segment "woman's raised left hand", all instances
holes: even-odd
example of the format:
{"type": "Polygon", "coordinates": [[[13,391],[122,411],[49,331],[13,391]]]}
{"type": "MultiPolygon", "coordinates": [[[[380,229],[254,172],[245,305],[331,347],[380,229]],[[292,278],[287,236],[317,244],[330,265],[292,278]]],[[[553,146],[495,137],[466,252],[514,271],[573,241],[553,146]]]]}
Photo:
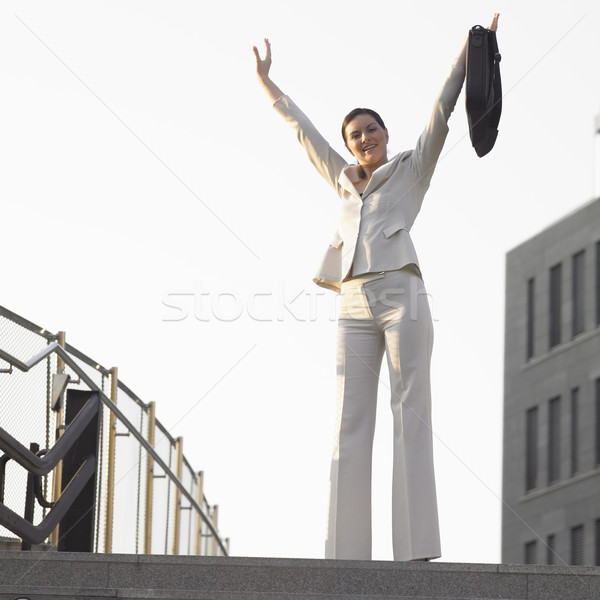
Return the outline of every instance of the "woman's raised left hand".
{"type": "Polygon", "coordinates": [[[487,28],[492,31],[497,31],[498,27],[498,25],[499,13],[495,13],[491,24],[491,25],[487,28]]]}

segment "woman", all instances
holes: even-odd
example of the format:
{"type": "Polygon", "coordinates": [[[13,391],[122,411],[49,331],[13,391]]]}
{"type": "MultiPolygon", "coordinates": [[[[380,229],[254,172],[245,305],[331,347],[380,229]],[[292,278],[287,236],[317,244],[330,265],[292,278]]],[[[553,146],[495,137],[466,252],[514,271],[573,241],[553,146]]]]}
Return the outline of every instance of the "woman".
{"type": "MultiPolygon", "coordinates": [[[[371,109],[357,108],[346,116],[341,129],[346,147],[358,162],[351,166],[332,149],[298,107],[270,80],[271,50],[267,39],[265,59],[254,46],[258,79],[276,109],[294,129],[311,162],[342,198],[339,225],[314,280],[317,284],[341,293],[337,341],[338,415],[331,471],[329,514],[325,558],[371,559],[371,462],[379,372],[384,352],[389,366],[394,432],[392,519],[394,560],[427,560],[441,556],[434,473],[431,422],[430,364],[433,335],[432,321],[417,257],[409,232],[420,208],[448,132],[447,123],[465,79],[466,41],[436,101],[431,118],[413,150],[402,152],[388,161],[387,152],[388,132],[381,117],[371,109]]],[[[490,29],[496,30],[499,15],[495,13],[490,29]]]]}

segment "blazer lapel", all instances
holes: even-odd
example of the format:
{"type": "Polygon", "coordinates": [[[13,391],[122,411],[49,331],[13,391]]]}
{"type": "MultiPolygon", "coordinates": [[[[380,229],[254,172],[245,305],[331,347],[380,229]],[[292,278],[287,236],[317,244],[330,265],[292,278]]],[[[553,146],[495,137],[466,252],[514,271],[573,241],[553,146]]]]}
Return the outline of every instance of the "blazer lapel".
{"type": "Polygon", "coordinates": [[[397,157],[395,157],[377,169],[372,175],[361,197],[348,175],[348,171],[351,169],[356,169],[356,165],[351,165],[345,168],[340,175],[338,181],[342,188],[351,194],[354,198],[358,198],[362,203],[362,197],[364,197],[382,185],[388,178],[394,165],[397,161],[397,157]]]}
{"type": "Polygon", "coordinates": [[[345,190],[350,193],[352,199],[361,203],[362,203],[362,199],[351,180],[350,179],[347,174],[347,171],[352,168],[356,168],[354,166],[350,166],[345,168],[340,175],[338,181],[339,185],[345,190]]]}
{"type": "Polygon", "coordinates": [[[387,180],[396,161],[396,157],[395,157],[383,165],[376,170],[372,175],[363,193],[363,197],[375,190],[383,184],[387,180]]]}

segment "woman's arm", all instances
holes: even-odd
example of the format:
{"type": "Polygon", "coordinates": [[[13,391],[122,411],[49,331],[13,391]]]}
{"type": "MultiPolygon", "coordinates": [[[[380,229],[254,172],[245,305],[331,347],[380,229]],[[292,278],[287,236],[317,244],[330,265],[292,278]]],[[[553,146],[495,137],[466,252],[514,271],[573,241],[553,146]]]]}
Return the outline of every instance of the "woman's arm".
{"type": "Polygon", "coordinates": [[[271,50],[269,41],[265,37],[266,54],[263,61],[256,46],[253,47],[256,60],[256,70],[259,81],[272,103],[274,108],[294,130],[297,138],[304,148],[310,161],[322,176],[340,194],[341,190],[338,180],[340,174],[347,163],[329,144],[321,135],[308,118],[290,98],[282,92],[280,88],[270,79],[269,72],[271,65],[271,50]]]}
{"type": "MultiPolygon", "coordinates": [[[[428,185],[445,141],[448,131],[448,121],[454,109],[465,78],[467,44],[469,40],[467,36],[459,53],[436,101],[429,123],[420,137],[415,147],[412,158],[412,163],[422,182],[428,185]]],[[[491,24],[488,29],[497,31],[499,14],[495,13],[491,24]]]]}
{"type": "Polygon", "coordinates": [[[261,85],[272,102],[275,102],[284,95],[280,88],[270,79],[269,74],[272,61],[271,58],[271,49],[269,40],[266,38],[264,39],[266,50],[266,54],[264,60],[260,57],[259,49],[254,45],[253,49],[256,59],[256,66],[257,76],[261,85]]]}

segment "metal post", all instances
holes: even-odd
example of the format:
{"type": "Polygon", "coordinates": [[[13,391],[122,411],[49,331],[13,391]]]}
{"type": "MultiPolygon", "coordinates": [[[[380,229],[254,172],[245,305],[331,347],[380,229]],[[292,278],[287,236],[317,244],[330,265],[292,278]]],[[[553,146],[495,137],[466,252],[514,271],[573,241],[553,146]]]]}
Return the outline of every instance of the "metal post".
{"type": "MultiPolygon", "coordinates": [[[[147,453],[146,478],[146,496],[145,519],[144,553],[151,554],[152,536],[152,521],[153,499],[153,484],[154,480],[153,471],[154,460],[150,453],[147,453]]],[[[155,401],[149,403],[148,408],[148,425],[147,436],[148,442],[154,449],[155,435],[155,401]]]]}
{"type": "MultiPolygon", "coordinates": [[[[52,502],[56,503],[61,494],[62,468],[62,460],[55,468],[53,472],[52,487],[52,502]]],[[[64,411],[63,404],[61,401],[55,417],[55,443],[62,433],[64,422],[64,411]]],[[[54,530],[49,538],[51,546],[58,546],[58,525],[54,530]]],[[[57,335],[57,342],[64,349],[66,340],[66,332],[60,330],[57,335]]],[[[65,369],[65,364],[63,359],[57,355],[57,374],[63,374],[65,369]]]]}
{"type": "MultiPolygon", "coordinates": [[[[214,505],[212,513],[212,522],[214,527],[217,532],[218,530],[218,505],[214,505]]],[[[217,539],[213,534],[212,541],[212,550],[211,555],[216,556],[218,552],[218,548],[217,539]]]]}
{"type": "MultiPolygon", "coordinates": [[[[177,486],[175,489],[174,514],[174,520],[173,551],[173,555],[179,555],[180,526],[181,502],[181,492],[177,486]]],[[[178,437],[176,441],[176,475],[179,481],[182,481],[183,458],[183,450],[182,452],[183,441],[183,437],[178,437]]]]}
{"type": "MultiPolygon", "coordinates": [[[[197,512],[196,519],[197,526],[196,530],[195,555],[201,555],[202,551],[202,528],[203,522],[200,514],[197,512]]],[[[197,473],[197,502],[202,509],[203,505],[203,484],[204,474],[202,470],[197,473]]]]}
{"type": "MultiPolygon", "coordinates": [[[[28,473],[27,482],[24,519],[32,524],[34,521],[35,499],[34,486],[35,475],[28,473]]],[[[23,539],[21,546],[21,551],[27,551],[31,550],[31,544],[23,539]]],[[[31,443],[29,449],[29,450],[35,454],[40,450],[38,443],[31,443]]]]}
{"type": "MultiPolygon", "coordinates": [[[[112,552],[113,515],[114,497],[115,462],[116,440],[116,416],[111,410],[109,420],[109,426],[107,480],[106,505],[105,516],[105,545],[104,552],[108,554],[112,552]]],[[[111,370],[111,400],[115,405],[117,402],[117,398],[118,368],[114,366],[111,370]]]]}

